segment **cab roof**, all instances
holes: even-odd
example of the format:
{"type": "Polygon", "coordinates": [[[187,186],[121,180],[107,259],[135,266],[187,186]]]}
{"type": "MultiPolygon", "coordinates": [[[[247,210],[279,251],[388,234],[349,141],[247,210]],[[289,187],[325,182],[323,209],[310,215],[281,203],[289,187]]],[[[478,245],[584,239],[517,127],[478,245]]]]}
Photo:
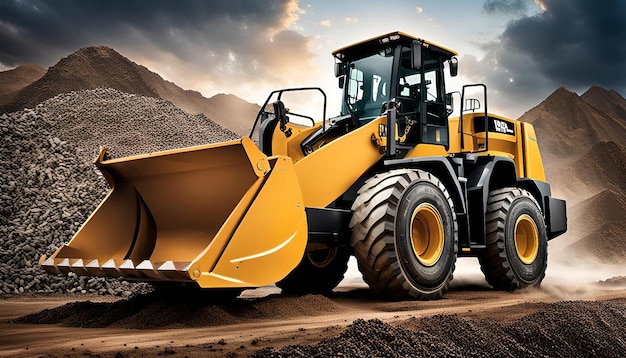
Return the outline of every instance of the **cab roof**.
{"type": "Polygon", "coordinates": [[[349,60],[355,58],[359,58],[373,52],[387,44],[396,43],[400,43],[409,46],[415,40],[422,42],[423,46],[439,52],[443,57],[448,58],[455,56],[458,54],[457,52],[424,39],[418,38],[400,31],[396,31],[375,37],[346,46],[332,52],[332,55],[341,61],[349,60]]]}

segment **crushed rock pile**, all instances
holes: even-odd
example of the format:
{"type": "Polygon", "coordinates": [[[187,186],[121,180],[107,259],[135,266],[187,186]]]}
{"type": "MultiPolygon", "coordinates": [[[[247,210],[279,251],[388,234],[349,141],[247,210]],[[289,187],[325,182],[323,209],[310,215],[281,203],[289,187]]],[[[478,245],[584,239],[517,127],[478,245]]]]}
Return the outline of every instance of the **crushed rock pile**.
{"type": "Polygon", "coordinates": [[[588,357],[592,356],[613,357],[622,357],[626,355],[626,305],[612,302],[595,302],[571,301],[548,304],[536,312],[509,322],[500,320],[471,318],[454,315],[439,315],[418,319],[414,318],[394,326],[376,319],[370,320],[357,320],[338,336],[323,340],[314,345],[294,345],[278,349],[266,348],[254,353],[253,357],[406,357],[588,357]]]}
{"type": "Polygon", "coordinates": [[[0,130],[3,140],[0,145],[0,244],[0,294],[31,292],[83,292],[119,295],[128,295],[144,286],[117,279],[69,276],[56,277],[46,273],[37,265],[42,254],[50,255],[62,244],[68,241],[104,197],[109,188],[102,176],[92,163],[100,146],[108,147],[113,157],[118,157],[235,139],[237,135],[219,126],[202,115],[190,115],[166,101],[124,93],[113,89],[96,89],[61,94],[30,109],[0,115],[0,130]]]}

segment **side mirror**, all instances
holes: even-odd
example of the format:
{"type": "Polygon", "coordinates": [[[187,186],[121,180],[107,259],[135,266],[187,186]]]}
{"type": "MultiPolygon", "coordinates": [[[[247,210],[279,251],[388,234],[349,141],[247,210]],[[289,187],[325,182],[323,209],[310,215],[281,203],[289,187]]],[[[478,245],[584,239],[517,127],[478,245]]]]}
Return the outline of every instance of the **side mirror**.
{"type": "Polygon", "coordinates": [[[450,73],[451,77],[453,77],[457,76],[458,72],[458,60],[456,57],[452,57],[449,61],[450,65],[450,73]]]}
{"type": "Polygon", "coordinates": [[[346,67],[343,63],[339,62],[336,62],[334,66],[334,69],[335,77],[339,77],[346,74],[346,67]]]}
{"type": "Polygon", "coordinates": [[[412,40],[411,53],[411,62],[412,68],[417,70],[421,68],[422,64],[422,42],[415,40],[413,42],[412,40]]]}

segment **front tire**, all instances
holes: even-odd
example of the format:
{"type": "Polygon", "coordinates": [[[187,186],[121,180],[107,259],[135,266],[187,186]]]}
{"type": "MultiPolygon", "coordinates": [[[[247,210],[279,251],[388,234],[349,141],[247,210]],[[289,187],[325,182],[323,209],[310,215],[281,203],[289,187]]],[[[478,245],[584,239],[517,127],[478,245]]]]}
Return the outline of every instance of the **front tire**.
{"type": "Polygon", "coordinates": [[[347,270],[347,265],[350,255],[349,248],[334,246],[317,250],[311,250],[306,252],[298,266],[286,277],[275,284],[280,288],[284,294],[328,294],[342,281],[347,270]]]}
{"type": "Polygon", "coordinates": [[[364,279],[373,291],[389,299],[402,299],[411,298],[423,300],[439,299],[447,291],[454,270],[457,251],[457,224],[452,199],[442,182],[432,174],[421,170],[399,169],[379,174],[369,179],[359,191],[359,195],[352,208],[354,213],[350,225],[353,230],[351,244],[364,279]]]}
{"type": "Polygon", "coordinates": [[[547,237],[545,221],[538,203],[528,191],[520,188],[505,188],[492,191],[489,195],[486,219],[487,223],[487,246],[485,254],[479,257],[481,268],[488,283],[496,289],[505,290],[511,290],[539,285],[545,276],[547,265],[547,237]]]}

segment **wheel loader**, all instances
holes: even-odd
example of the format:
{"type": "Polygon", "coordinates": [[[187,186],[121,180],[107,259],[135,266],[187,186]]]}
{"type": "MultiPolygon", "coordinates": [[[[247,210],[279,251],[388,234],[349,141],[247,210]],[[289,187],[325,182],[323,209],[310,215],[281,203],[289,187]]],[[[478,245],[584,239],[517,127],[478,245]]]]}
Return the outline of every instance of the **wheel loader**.
{"type": "Polygon", "coordinates": [[[273,91],[260,110],[249,135],[239,140],[115,159],[110,159],[104,147],[94,162],[112,189],[71,240],[49,257],[43,256],[39,264],[50,273],[121,277],[158,284],[189,285],[208,290],[241,290],[273,284],[290,293],[324,293],[333,290],[344,277],[349,257],[354,254],[364,280],[379,297],[387,299],[438,299],[448,290],[457,257],[477,257],[487,282],[496,289],[510,290],[539,285],[546,273],[548,241],[567,231],[566,202],[553,197],[545,176],[534,126],[487,112],[487,88],[484,84],[467,85],[454,95],[446,92],[445,78],[458,74],[457,52],[402,32],[392,32],[333,51],[335,72],[343,97],[340,115],[326,120],[326,94],[319,88],[295,88],[273,91]],[[284,100],[293,92],[322,98],[321,118],[292,111],[284,100]],[[478,93],[480,99],[468,97],[470,92],[478,93]],[[456,103],[459,115],[451,117],[456,103]]]}

